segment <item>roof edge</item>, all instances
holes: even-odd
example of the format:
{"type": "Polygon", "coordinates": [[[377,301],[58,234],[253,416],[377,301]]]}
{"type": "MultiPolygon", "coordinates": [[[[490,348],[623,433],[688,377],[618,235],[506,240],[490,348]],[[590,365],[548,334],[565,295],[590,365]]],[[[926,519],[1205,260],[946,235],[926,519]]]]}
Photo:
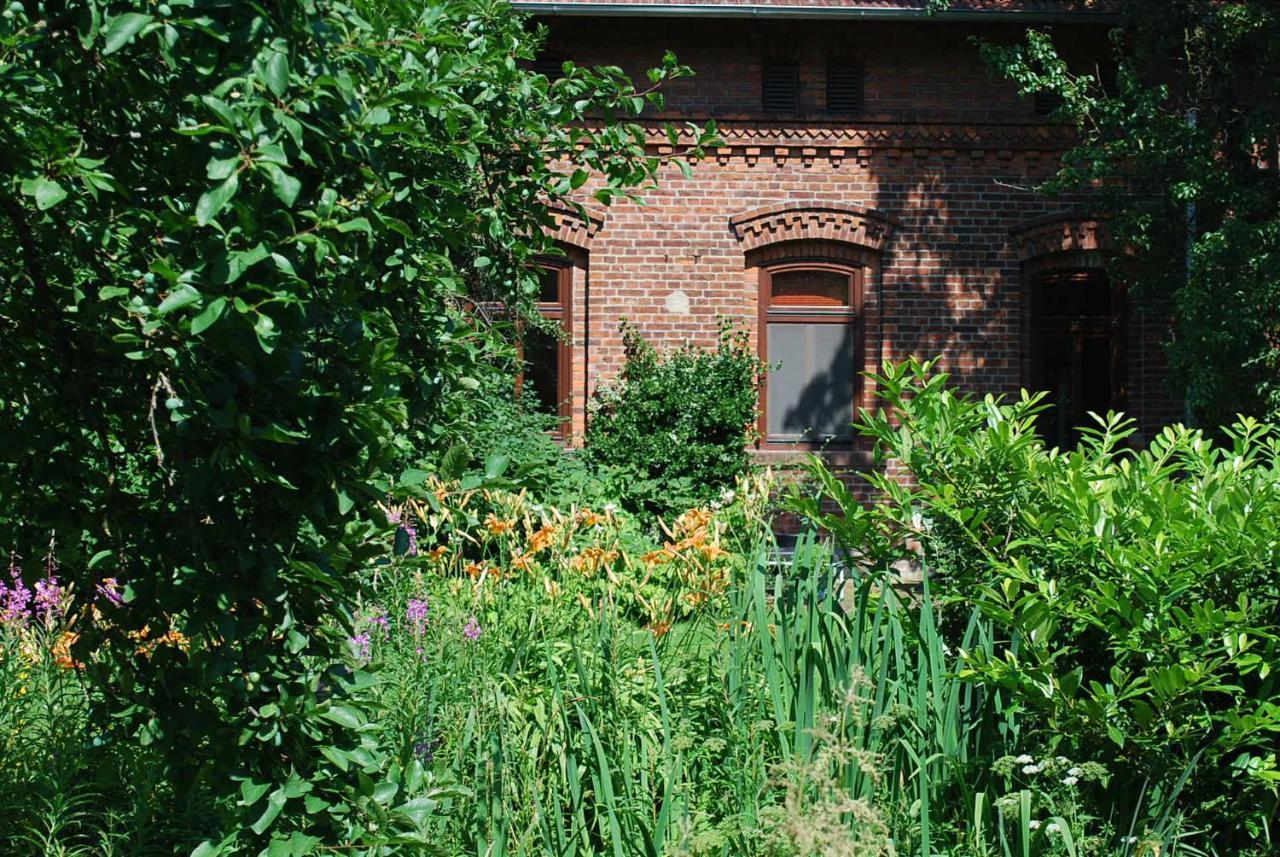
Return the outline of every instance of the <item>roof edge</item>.
{"type": "Polygon", "coordinates": [[[512,6],[536,15],[553,16],[609,17],[705,17],[738,18],[843,19],[878,21],[999,22],[1016,22],[1026,24],[1065,23],[1116,23],[1121,19],[1118,13],[1099,10],[952,10],[928,14],[924,9],[883,9],[830,6],[787,6],[762,4],[696,3],[625,3],[582,0],[517,0],[512,6]]]}

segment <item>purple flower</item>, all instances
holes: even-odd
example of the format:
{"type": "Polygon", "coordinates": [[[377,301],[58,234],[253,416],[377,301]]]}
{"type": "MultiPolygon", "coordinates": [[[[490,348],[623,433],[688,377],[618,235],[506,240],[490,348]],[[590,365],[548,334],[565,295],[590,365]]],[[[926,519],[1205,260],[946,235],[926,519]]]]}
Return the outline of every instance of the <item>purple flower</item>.
{"type": "Polygon", "coordinates": [[[428,618],[428,601],[425,599],[409,599],[406,609],[406,618],[412,625],[415,634],[420,635],[424,633],[428,618]]]}
{"type": "Polygon", "coordinates": [[[417,556],[419,551],[416,528],[412,521],[406,521],[400,525],[400,529],[406,533],[407,541],[406,554],[409,556],[417,556]]]}
{"type": "Polygon", "coordinates": [[[25,584],[17,565],[17,557],[15,553],[11,558],[10,572],[11,584],[7,587],[0,582],[0,622],[7,624],[24,624],[31,615],[28,606],[32,596],[31,592],[25,584]]]}
{"type": "Polygon", "coordinates": [[[384,637],[388,635],[389,631],[389,624],[388,619],[385,613],[379,613],[370,618],[369,622],[371,626],[375,626],[380,629],[384,637]]]}
{"type": "Polygon", "coordinates": [[[114,606],[120,606],[123,602],[123,595],[120,591],[117,579],[113,577],[108,577],[96,586],[96,592],[114,606]]]}
{"type": "Polygon", "coordinates": [[[348,639],[357,658],[362,661],[366,661],[370,660],[372,653],[372,640],[369,634],[365,633],[360,633],[348,639]]]}
{"type": "Polygon", "coordinates": [[[46,622],[60,618],[63,612],[63,601],[65,593],[56,576],[52,575],[35,583],[35,612],[39,613],[46,622]]]}
{"type": "Polygon", "coordinates": [[[462,633],[465,638],[470,641],[475,641],[480,637],[482,630],[474,614],[469,619],[463,629],[462,633]]]}
{"type": "Polygon", "coordinates": [[[433,761],[434,755],[434,750],[437,745],[437,741],[426,737],[422,737],[413,744],[413,754],[424,764],[429,764],[433,761]]]}

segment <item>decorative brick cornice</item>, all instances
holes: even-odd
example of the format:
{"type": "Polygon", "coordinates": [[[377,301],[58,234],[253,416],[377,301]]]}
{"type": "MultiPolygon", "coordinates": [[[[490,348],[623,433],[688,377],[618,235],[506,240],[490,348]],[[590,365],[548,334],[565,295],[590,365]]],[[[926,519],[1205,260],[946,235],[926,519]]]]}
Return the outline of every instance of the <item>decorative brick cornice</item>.
{"type": "Polygon", "coordinates": [[[877,210],[827,203],[816,204],[781,204],[751,210],[730,218],[730,228],[742,243],[745,251],[784,241],[815,240],[835,241],[862,246],[879,252],[898,221],[877,210]]]}
{"type": "MultiPolygon", "coordinates": [[[[722,141],[719,148],[707,153],[717,158],[744,157],[747,161],[820,156],[824,158],[862,160],[875,156],[896,157],[917,157],[922,153],[930,157],[954,158],[960,153],[984,152],[996,156],[1055,154],[1073,147],[1077,138],[1069,126],[1040,123],[978,123],[960,124],[865,120],[855,125],[817,121],[780,122],[746,118],[717,118],[716,127],[722,141]]],[[[645,122],[646,146],[662,155],[675,152],[662,122],[645,122]]],[[[674,117],[667,121],[677,129],[682,123],[704,121],[695,117],[674,117]]],[[[675,145],[679,146],[694,142],[686,127],[675,145]]]]}
{"type": "Polygon", "coordinates": [[[548,228],[546,233],[556,241],[588,251],[592,241],[604,222],[604,214],[588,211],[585,220],[579,212],[572,208],[561,205],[551,205],[548,210],[554,221],[554,228],[548,228]]]}
{"type": "Polygon", "coordinates": [[[1108,252],[1113,249],[1104,221],[1096,217],[1066,213],[1056,213],[1037,218],[1011,230],[1012,236],[1019,261],[1024,262],[1058,253],[1086,251],[1108,252]]]}

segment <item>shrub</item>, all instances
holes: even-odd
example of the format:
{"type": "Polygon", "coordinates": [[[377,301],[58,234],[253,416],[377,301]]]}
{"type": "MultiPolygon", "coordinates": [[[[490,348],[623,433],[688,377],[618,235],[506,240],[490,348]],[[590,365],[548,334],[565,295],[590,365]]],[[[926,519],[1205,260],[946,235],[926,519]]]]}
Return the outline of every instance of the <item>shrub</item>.
{"type": "Polygon", "coordinates": [[[759,380],[764,368],[749,346],[746,333],[724,322],[715,350],[702,350],[690,345],[662,355],[627,322],[622,324],[626,361],[618,381],[601,387],[592,405],[585,442],[593,462],[622,469],[631,483],[624,501],[637,510],[666,514],[709,500],[731,485],[749,466],[747,447],[754,439],[759,380]]]}
{"type": "Polygon", "coordinates": [[[297,853],[321,840],[335,848],[413,834],[415,776],[372,752],[353,696],[369,682],[339,666],[357,574],[371,556],[377,502],[409,458],[433,450],[486,369],[483,332],[473,334],[457,305],[472,292],[527,308],[537,290],[531,261],[549,250],[547,202],[563,202],[591,176],[595,199],[604,203],[652,180],[659,160],[645,155],[640,130],[617,122],[661,101],[654,88],[683,71],[670,56],[639,93],[620,69],[569,69],[556,82],[527,70],[540,36],[504,4],[486,1],[248,4],[10,2],[0,24],[0,292],[0,406],[7,441],[0,462],[0,544],[55,543],[63,575],[88,593],[106,576],[120,579],[125,605],[111,624],[84,623],[74,656],[86,663],[101,732],[166,749],[177,783],[212,782],[234,795],[223,804],[257,846],[297,853]],[[138,659],[130,633],[181,634],[191,645],[138,659]],[[610,120],[582,127],[587,112],[610,120]],[[346,752],[362,759],[358,777],[346,752]]]}
{"type": "Polygon", "coordinates": [[[811,470],[825,488],[815,497],[793,497],[793,505],[872,566],[903,556],[908,541],[919,542],[921,559],[938,573],[935,584],[942,603],[977,607],[990,644],[963,651],[960,677],[1006,697],[1022,717],[1027,736],[1051,752],[1079,759],[1108,760],[1117,795],[1145,796],[1211,829],[1215,846],[1235,854],[1262,842],[1277,813],[1276,737],[1280,732],[1280,584],[1280,433],[1273,427],[1245,419],[1225,431],[1226,445],[1217,446],[1197,430],[1169,426],[1141,450],[1129,447],[1133,423],[1114,413],[1098,419],[1076,451],[1048,448],[1034,430],[1041,397],[1025,395],[1014,401],[963,396],[948,389],[946,376],[914,361],[887,369],[875,382],[888,410],[860,415],[859,430],[873,440],[880,460],[897,462],[906,474],[874,473],[868,478],[883,497],[874,507],[861,507],[815,460],[811,470]],[[823,512],[822,500],[833,499],[839,511],[823,512]]]}

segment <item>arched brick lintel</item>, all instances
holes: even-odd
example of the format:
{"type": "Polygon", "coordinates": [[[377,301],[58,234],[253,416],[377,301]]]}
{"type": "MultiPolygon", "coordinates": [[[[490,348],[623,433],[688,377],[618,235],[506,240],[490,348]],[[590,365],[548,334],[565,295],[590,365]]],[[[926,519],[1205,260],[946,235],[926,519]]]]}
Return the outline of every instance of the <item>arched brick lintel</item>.
{"type": "Polygon", "coordinates": [[[745,252],[773,244],[797,241],[831,241],[857,245],[877,252],[882,250],[897,223],[891,216],[875,210],[828,203],[809,205],[785,204],[753,209],[730,218],[729,225],[734,234],[742,243],[745,252]]]}
{"type": "Polygon", "coordinates": [[[1102,219],[1089,217],[1052,215],[1046,218],[1038,218],[1011,231],[1018,260],[1024,263],[1061,253],[1110,253],[1114,251],[1105,223],[1102,219]]]}
{"type": "Polygon", "coordinates": [[[548,210],[555,224],[545,230],[554,241],[588,252],[596,234],[603,225],[604,220],[603,216],[589,211],[586,218],[572,208],[561,206],[553,206],[548,210]]]}

